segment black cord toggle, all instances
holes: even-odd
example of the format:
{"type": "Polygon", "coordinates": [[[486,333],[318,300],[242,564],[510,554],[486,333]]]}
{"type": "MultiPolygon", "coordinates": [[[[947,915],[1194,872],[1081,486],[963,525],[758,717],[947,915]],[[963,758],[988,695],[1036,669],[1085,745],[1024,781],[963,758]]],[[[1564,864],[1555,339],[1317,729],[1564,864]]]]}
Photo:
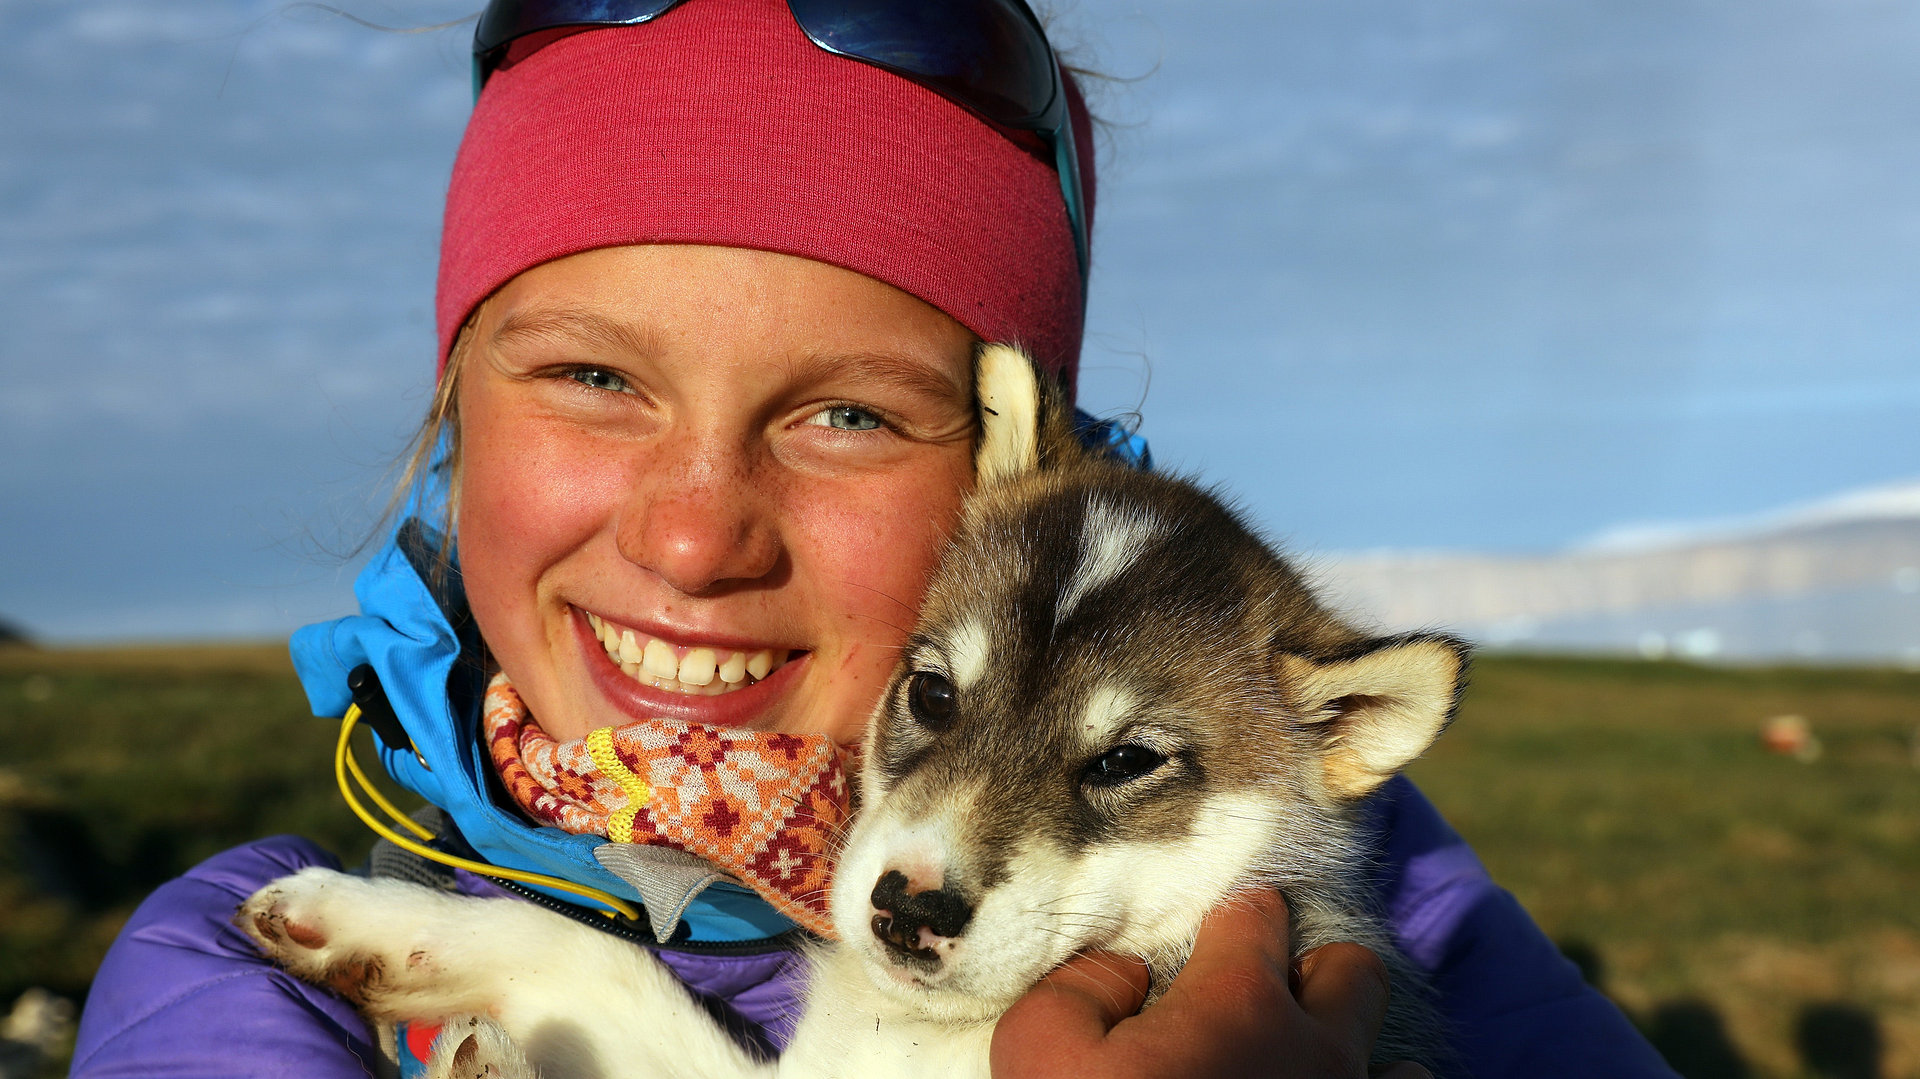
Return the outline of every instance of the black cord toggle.
{"type": "Polygon", "coordinates": [[[413,750],[413,745],[386,696],[374,668],[369,664],[361,664],[350,671],[347,680],[354,704],[360,709],[361,716],[371,727],[382,742],[391,749],[402,751],[413,750]]]}

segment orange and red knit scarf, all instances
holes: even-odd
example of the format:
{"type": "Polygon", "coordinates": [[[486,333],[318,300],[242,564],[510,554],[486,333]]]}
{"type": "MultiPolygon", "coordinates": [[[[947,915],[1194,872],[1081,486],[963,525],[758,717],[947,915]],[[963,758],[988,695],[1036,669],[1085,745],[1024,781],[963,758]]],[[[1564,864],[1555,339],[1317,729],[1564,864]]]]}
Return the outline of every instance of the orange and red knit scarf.
{"type": "Polygon", "coordinates": [[[509,794],[533,818],[571,833],[604,835],[614,842],[666,846],[696,855],[747,885],[787,917],[821,935],[832,936],[827,894],[834,850],[849,815],[848,751],[825,736],[780,734],[655,719],[593,730],[584,738],[559,744],[541,729],[503,673],[490,682],[483,711],[483,728],[495,766],[509,794]]]}

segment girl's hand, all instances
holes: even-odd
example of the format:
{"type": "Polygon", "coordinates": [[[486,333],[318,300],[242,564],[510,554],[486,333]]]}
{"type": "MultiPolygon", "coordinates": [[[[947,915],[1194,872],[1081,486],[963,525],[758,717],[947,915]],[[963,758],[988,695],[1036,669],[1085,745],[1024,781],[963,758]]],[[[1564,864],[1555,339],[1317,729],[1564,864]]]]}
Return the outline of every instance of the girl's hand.
{"type": "MultiPolygon", "coordinates": [[[[1366,1077],[1369,1052],[1386,1012],[1389,980],[1383,963],[1370,951],[1356,944],[1330,944],[1303,955],[1291,980],[1287,953],[1288,915],[1278,891],[1266,891],[1221,905],[1204,922],[1189,962],[1151,1009],[1139,1014],[1149,983],[1143,962],[1102,952],[1081,955],[1047,976],[1002,1016],[992,1038],[991,1063],[995,1079],[1027,1079],[1095,1075],[1129,1079],[1172,1077],[1280,1077],[1359,1079],[1366,1077]]],[[[1431,1079],[1429,1071],[1405,1062],[1377,1073],[1376,1079],[1431,1079]]]]}

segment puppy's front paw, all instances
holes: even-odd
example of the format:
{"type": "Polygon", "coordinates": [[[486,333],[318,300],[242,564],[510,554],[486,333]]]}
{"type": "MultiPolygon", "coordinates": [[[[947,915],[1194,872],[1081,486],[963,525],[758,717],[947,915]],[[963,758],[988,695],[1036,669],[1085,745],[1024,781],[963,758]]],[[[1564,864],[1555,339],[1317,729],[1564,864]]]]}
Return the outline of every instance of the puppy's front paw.
{"type": "Polygon", "coordinates": [[[426,1079],[539,1079],[539,1072],[525,1057],[502,1028],[487,1019],[473,1016],[448,1019],[434,1044],[425,1068],[426,1079]]]}
{"type": "Polygon", "coordinates": [[[379,883],[314,866],[275,881],[248,898],[236,911],[233,922],[271,959],[304,980],[326,987],[365,1009],[384,995],[430,975],[429,953],[376,928],[393,926],[394,901],[406,898],[385,882],[379,883]]]}

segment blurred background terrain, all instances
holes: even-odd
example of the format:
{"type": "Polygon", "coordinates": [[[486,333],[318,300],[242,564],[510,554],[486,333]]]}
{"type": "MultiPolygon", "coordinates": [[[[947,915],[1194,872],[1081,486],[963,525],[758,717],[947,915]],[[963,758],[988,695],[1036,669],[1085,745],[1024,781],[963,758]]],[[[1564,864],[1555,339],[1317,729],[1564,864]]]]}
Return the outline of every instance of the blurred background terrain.
{"type": "MultiPolygon", "coordinates": [[[[1461,720],[1415,775],[1554,937],[1693,1076],[1920,1076],[1920,734],[1920,185],[1920,8],[1891,0],[1572,0],[1058,0],[1055,37],[1087,68],[1105,127],[1082,404],[1103,415],[1136,411],[1160,461],[1221,483],[1351,611],[1385,628],[1448,626],[1487,646],[1461,720]]],[[[0,1075],[33,1016],[4,1013],[31,986],[78,1000],[104,943],[143,891],[214,850],[273,829],[310,833],[351,858],[366,846],[326,776],[331,725],[310,719],[277,644],[293,626],[346,613],[362,542],[429,391],[439,201],[468,106],[467,23],[412,34],[375,30],[318,4],[272,0],[65,0],[0,3],[9,56],[0,76],[0,625],[0,1016],[0,1075]]],[[[463,19],[478,0],[352,0],[352,17],[400,29],[463,19]]]]}

